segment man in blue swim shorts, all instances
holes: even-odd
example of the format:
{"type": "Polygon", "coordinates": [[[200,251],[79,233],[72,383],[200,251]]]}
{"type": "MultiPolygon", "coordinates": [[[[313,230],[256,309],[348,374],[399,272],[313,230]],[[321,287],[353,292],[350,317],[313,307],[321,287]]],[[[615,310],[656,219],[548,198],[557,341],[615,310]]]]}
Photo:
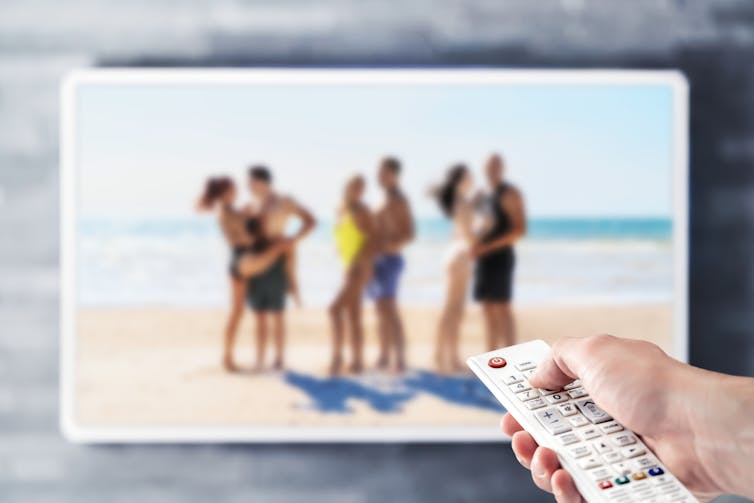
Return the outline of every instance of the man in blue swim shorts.
{"type": "Polygon", "coordinates": [[[405,266],[402,254],[403,248],[413,240],[415,234],[414,223],[409,202],[401,190],[399,184],[401,164],[397,158],[387,157],[381,161],[378,170],[378,181],[384,193],[384,201],[375,214],[375,222],[378,252],[375,261],[373,277],[367,291],[376,304],[380,352],[376,365],[378,369],[385,370],[391,367],[400,373],[406,369],[405,354],[405,336],[402,320],[398,309],[397,298],[400,278],[405,266]]]}

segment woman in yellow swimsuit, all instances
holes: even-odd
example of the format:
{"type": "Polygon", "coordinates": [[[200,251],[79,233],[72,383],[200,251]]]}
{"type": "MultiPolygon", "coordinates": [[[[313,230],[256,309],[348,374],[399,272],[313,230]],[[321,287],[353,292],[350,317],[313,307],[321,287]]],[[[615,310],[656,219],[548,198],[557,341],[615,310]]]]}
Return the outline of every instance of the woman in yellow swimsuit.
{"type": "Polygon", "coordinates": [[[344,269],[343,283],[330,307],[333,339],[333,353],[330,368],[331,375],[340,375],[343,370],[343,351],[346,323],[349,330],[352,362],[349,368],[350,372],[359,372],[363,370],[363,336],[362,315],[363,293],[371,277],[373,268],[374,242],[374,235],[371,211],[362,200],[366,184],[365,179],[361,176],[353,176],[346,183],[335,229],[336,244],[344,269]]]}

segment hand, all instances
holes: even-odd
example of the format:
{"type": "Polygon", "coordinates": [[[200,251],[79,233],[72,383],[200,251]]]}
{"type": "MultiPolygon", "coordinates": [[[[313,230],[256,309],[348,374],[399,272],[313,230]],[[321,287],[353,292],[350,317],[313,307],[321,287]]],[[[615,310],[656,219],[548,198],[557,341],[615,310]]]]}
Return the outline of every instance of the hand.
{"type": "Polygon", "coordinates": [[[477,258],[486,253],[487,253],[487,246],[480,243],[476,243],[478,244],[473,245],[470,251],[470,256],[471,254],[472,258],[477,258]]]}
{"type": "Polygon", "coordinates": [[[287,237],[289,238],[284,238],[280,241],[280,245],[282,253],[286,253],[293,249],[297,242],[297,239],[294,237],[287,237]]]}
{"type": "MultiPolygon", "coordinates": [[[[730,377],[694,368],[672,359],[651,343],[602,335],[583,338],[564,338],[553,345],[551,356],[541,362],[536,373],[530,379],[531,386],[556,390],[578,378],[600,406],[620,423],[637,433],[671,471],[703,502],[725,492],[751,493],[752,489],[746,487],[746,473],[754,468],[751,439],[740,444],[741,438],[751,434],[751,416],[745,419],[741,410],[731,403],[741,399],[754,409],[754,380],[730,377]],[[731,422],[743,423],[732,427],[731,422]]],[[[553,493],[559,503],[579,503],[584,501],[576,488],[570,475],[560,467],[557,457],[552,450],[539,447],[510,414],[506,414],[501,423],[502,431],[512,437],[512,447],[520,463],[531,470],[534,482],[541,489],[553,493]]]]}

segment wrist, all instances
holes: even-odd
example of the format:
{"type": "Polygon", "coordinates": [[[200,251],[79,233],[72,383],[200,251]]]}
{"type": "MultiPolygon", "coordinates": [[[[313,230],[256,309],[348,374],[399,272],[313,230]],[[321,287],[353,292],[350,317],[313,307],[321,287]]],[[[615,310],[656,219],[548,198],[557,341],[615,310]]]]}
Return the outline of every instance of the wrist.
{"type": "Polygon", "coordinates": [[[754,423],[751,419],[754,415],[754,379],[735,377],[693,368],[697,392],[687,405],[687,414],[689,418],[693,444],[695,449],[706,463],[707,472],[721,492],[732,493],[754,497],[754,491],[750,485],[750,477],[754,470],[754,423]]]}

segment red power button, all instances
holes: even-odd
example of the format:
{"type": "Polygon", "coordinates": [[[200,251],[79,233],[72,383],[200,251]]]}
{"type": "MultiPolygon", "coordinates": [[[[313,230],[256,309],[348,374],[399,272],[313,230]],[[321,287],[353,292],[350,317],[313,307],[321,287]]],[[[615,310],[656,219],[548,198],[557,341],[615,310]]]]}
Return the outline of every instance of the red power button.
{"type": "Polygon", "coordinates": [[[505,359],[500,357],[493,357],[488,361],[488,365],[493,368],[500,368],[505,367],[507,363],[505,359]]]}

